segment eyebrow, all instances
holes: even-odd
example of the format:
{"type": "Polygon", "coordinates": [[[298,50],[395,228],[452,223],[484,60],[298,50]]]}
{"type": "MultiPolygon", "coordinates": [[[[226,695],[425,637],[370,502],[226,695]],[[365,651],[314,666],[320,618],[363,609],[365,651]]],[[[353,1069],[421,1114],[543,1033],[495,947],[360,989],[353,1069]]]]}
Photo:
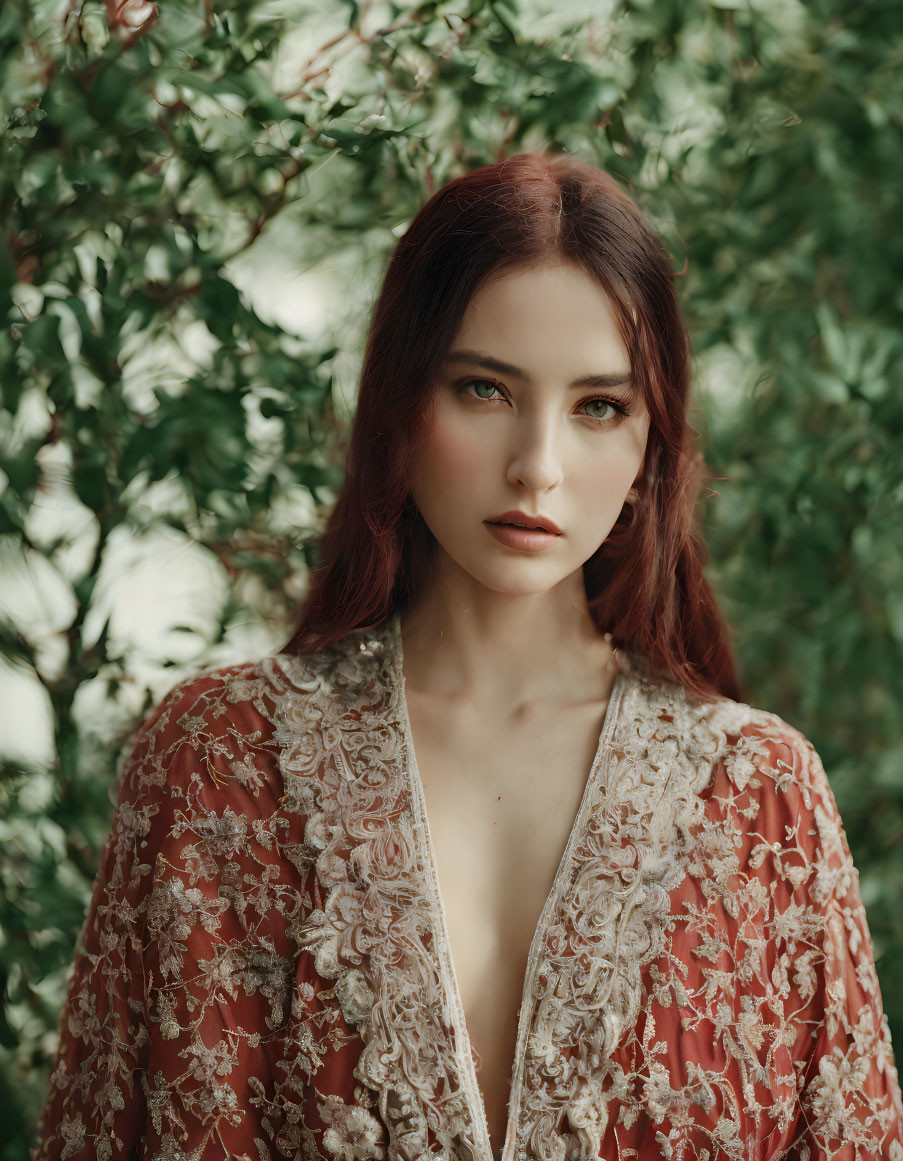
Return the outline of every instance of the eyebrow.
{"type": "MultiPolygon", "coordinates": [[[[489,370],[505,375],[518,377],[525,382],[532,383],[532,377],[524,370],[488,355],[468,349],[459,349],[449,353],[445,363],[460,362],[477,364],[489,370]]],[[[568,386],[575,389],[596,388],[607,388],[625,385],[633,388],[632,376],[629,371],[586,375],[572,381],[568,386]]]]}

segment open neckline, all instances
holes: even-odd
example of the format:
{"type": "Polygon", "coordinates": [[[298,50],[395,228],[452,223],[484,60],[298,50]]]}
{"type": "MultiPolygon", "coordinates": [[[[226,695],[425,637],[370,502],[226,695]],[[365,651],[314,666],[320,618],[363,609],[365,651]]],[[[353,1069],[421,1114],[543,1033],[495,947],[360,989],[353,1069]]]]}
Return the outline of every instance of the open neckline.
{"type": "Polygon", "coordinates": [[[392,615],[391,638],[393,649],[392,677],[395,685],[399,718],[405,755],[405,772],[415,816],[414,836],[420,861],[428,879],[436,932],[436,946],[444,987],[450,1000],[454,1027],[457,1065],[462,1079],[469,1114],[484,1161],[525,1161],[527,1154],[513,1154],[522,1092],[524,1054],[531,1017],[535,977],[550,911],[557,898],[578,837],[582,832],[605,756],[609,752],[627,677],[621,670],[615,674],[596,748],[585,782],[581,798],[547,896],[541,909],[531,938],[523,984],[515,1045],[513,1073],[508,1094],[508,1114],[503,1145],[499,1153],[492,1147],[484,1101],[476,1072],[449,935],[435,852],[427,814],[425,792],[417,762],[407,701],[400,612],[392,615]]]}

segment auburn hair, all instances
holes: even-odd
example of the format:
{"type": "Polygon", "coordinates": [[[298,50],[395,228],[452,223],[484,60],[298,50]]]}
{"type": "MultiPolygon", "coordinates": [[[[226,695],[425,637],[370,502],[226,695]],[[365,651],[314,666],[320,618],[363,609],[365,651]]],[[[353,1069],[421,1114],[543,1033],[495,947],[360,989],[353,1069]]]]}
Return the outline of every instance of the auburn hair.
{"type": "Polygon", "coordinates": [[[423,205],[394,249],[371,318],[341,490],[317,545],[317,560],[287,653],[319,652],[356,628],[374,626],[411,603],[437,544],[409,496],[415,451],[422,436],[441,368],[470,299],[488,276],[547,260],[570,261],[596,279],[611,301],[636,384],[651,417],[642,477],[629,495],[608,537],[583,567],[588,606],[600,633],[610,633],[612,644],[636,654],[698,696],[741,698],[728,629],[703,570],[708,552],[693,513],[705,468],[686,415],[690,374],[690,339],[678,304],[670,254],[633,200],[610,175],[571,154],[526,152],[473,170],[447,183],[423,205]]]}

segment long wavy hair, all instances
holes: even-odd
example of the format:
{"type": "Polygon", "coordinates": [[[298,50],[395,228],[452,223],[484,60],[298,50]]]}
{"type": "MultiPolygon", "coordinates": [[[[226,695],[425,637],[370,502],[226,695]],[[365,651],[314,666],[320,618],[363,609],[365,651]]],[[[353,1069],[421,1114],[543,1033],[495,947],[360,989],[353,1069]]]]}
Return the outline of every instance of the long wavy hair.
{"type": "Polygon", "coordinates": [[[727,626],[704,574],[707,552],[694,512],[705,468],[686,415],[690,373],[690,339],[677,299],[670,255],[633,200],[610,175],[572,155],[529,152],[473,170],[447,183],[423,205],[394,249],[372,315],[346,457],[344,483],[317,546],[318,557],[287,653],[306,654],[324,649],[356,628],[373,626],[413,602],[437,545],[410,497],[414,453],[422,436],[442,364],[469,301],[486,278],[502,270],[549,260],[571,261],[596,279],[609,298],[651,421],[642,473],[605,541],[583,567],[589,610],[600,632],[700,697],[741,697],[727,626]]]}

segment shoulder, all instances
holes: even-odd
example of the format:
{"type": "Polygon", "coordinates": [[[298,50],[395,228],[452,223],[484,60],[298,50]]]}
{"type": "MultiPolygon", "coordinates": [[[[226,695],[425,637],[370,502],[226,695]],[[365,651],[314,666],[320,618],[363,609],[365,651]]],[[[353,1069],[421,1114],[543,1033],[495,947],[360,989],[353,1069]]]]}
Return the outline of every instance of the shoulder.
{"type": "Polygon", "coordinates": [[[209,739],[225,735],[239,728],[259,726],[263,720],[273,722],[285,713],[285,702],[299,708],[309,703],[313,712],[315,702],[340,696],[343,690],[363,681],[362,668],[357,659],[363,656],[356,635],[316,654],[300,655],[276,653],[264,657],[208,669],[184,679],[173,686],[141,722],[136,738],[165,752],[171,743],[198,745],[209,739]]]}
{"type": "Polygon", "coordinates": [[[779,912],[788,906],[803,907],[818,926],[834,902],[859,915],[858,877],[835,799],[819,754],[807,735],[776,713],[721,696],[707,700],[690,695],[678,684],[656,676],[632,673],[628,686],[632,714],[623,735],[644,760],[641,769],[655,771],[648,777],[669,807],[683,836],[692,874],[723,900],[729,914],[744,900],[755,909],[766,897],[779,912]]]}
{"type": "Polygon", "coordinates": [[[696,787],[699,791],[713,785],[732,794],[784,800],[792,811],[837,810],[820,757],[810,739],[798,728],[774,712],[720,695],[706,700],[687,691],[682,685],[650,670],[641,659],[631,658],[622,713],[625,719],[623,734],[651,760],[667,758],[697,772],[696,787]]]}
{"type": "Polygon", "coordinates": [[[280,653],[205,670],[176,683],[144,718],[129,741],[127,757],[120,774],[120,782],[128,780],[172,785],[180,779],[198,780],[206,769],[239,776],[251,790],[259,780],[255,773],[268,770],[275,779],[282,749],[302,744],[305,737],[348,715],[350,710],[370,703],[376,683],[388,684],[386,666],[390,663],[383,630],[357,630],[318,653],[303,655],[280,653]]]}
{"type": "Polygon", "coordinates": [[[198,752],[239,731],[250,736],[256,735],[270,708],[291,684],[291,678],[277,657],[260,659],[213,668],[183,679],[166,692],[140,724],[132,738],[131,762],[140,761],[152,756],[156,761],[166,763],[184,746],[198,752]]]}

